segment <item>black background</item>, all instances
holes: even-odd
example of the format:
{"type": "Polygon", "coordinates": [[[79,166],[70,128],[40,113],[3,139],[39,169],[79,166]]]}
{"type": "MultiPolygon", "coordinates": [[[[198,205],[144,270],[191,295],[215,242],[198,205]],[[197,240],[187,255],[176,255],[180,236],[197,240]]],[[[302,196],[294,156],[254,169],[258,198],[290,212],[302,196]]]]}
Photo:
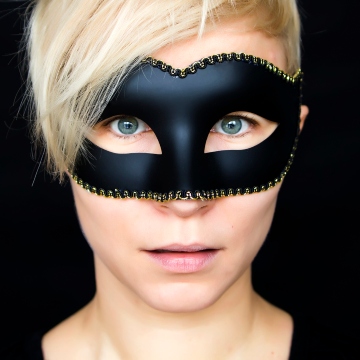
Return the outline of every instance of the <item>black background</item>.
{"type": "MultiPolygon", "coordinates": [[[[359,71],[359,27],[360,1],[300,0],[303,23],[303,69],[305,73],[304,102],[311,110],[303,131],[294,164],[283,185],[280,195],[273,225],[267,240],[254,263],[254,287],[267,299],[292,313],[306,313],[320,323],[343,333],[360,343],[360,295],[358,291],[360,282],[360,210],[359,162],[360,158],[359,71]]],[[[91,251],[84,239],[78,224],[69,185],[61,186],[40,170],[33,187],[31,183],[36,164],[32,159],[27,121],[17,112],[22,98],[21,58],[18,54],[22,32],[24,7],[21,3],[0,3],[0,202],[1,206],[0,241],[0,323],[6,334],[0,338],[0,348],[21,335],[54,325],[90,301],[95,289],[91,251]]]]}

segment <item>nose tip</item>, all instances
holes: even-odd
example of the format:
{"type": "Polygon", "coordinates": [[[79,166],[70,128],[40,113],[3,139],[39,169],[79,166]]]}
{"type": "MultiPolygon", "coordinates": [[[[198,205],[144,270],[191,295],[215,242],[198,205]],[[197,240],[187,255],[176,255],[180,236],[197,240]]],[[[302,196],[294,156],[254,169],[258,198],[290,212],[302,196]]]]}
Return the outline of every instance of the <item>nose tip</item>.
{"type": "Polygon", "coordinates": [[[172,212],[173,213],[177,216],[185,218],[185,217],[189,217],[201,211],[204,211],[204,209],[208,208],[208,201],[192,200],[188,199],[190,200],[172,200],[166,203],[162,203],[162,208],[164,208],[168,211],[172,212]]]}

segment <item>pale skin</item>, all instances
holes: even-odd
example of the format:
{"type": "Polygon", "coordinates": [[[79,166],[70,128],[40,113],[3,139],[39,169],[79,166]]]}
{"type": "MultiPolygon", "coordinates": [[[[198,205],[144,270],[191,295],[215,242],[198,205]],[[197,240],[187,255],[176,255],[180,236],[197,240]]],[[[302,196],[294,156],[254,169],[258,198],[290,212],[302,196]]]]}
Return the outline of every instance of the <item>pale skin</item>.
{"type": "MultiPolygon", "coordinates": [[[[288,359],[290,349],[293,325],[290,315],[268,303],[254,292],[251,283],[251,265],[270,228],[280,185],[268,191],[253,195],[223,198],[211,201],[173,201],[162,203],[152,201],[107,199],[90,194],[71,182],[79,219],[84,233],[94,253],[97,290],[93,300],[82,309],[50,331],[44,336],[42,345],[46,360],[81,359],[93,360],[192,359],[241,359],[245,360],[262,359],[288,359]],[[215,260],[207,267],[200,271],[188,274],[176,274],[167,272],[149,259],[143,250],[162,247],[174,243],[188,245],[199,243],[220,249],[215,260]]],[[[232,18],[218,24],[216,29],[205,33],[201,40],[191,38],[156,51],[152,56],[176,67],[184,67],[202,57],[223,52],[244,52],[269,60],[281,69],[286,69],[286,57],[280,40],[252,30],[249,20],[232,18]]],[[[109,139],[106,132],[95,130],[90,139],[100,142],[109,139]]],[[[307,107],[302,105],[300,119],[302,128],[308,112],[307,107]]],[[[265,127],[255,131],[267,131],[265,127]]]]}

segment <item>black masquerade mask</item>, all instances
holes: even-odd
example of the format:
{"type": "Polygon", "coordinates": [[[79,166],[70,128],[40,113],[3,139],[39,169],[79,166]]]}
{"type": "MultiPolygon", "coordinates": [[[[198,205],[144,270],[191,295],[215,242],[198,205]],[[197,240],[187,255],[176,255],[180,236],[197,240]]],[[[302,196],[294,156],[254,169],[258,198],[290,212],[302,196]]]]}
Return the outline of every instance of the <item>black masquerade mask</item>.
{"type": "Polygon", "coordinates": [[[301,70],[292,77],[265,60],[244,54],[232,53],[212,56],[200,60],[185,69],[175,69],[158,60],[147,58],[126,79],[116,92],[99,121],[118,115],[128,115],[128,120],[120,122],[125,132],[137,127],[136,119],[141,119],[152,129],[161,147],[161,154],[141,153],[114,153],[101,148],[92,143],[89,144],[90,162],[84,159],[78,159],[72,177],[77,183],[90,192],[108,197],[123,198],[142,198],[164,201],[176,199],[212,199],[223,196],[251,194],[269,189],[281,181],[287,173],[292,162],[299,132],[299,119],[301,95],[301,70]],[[269,136],[247,149],[204,152],[209,133],[221,119],[225,119],[218,126],[223,133],[235,134],[242,125],[240,121],[226,115],[243,110],[279,124],[269,136]]]}

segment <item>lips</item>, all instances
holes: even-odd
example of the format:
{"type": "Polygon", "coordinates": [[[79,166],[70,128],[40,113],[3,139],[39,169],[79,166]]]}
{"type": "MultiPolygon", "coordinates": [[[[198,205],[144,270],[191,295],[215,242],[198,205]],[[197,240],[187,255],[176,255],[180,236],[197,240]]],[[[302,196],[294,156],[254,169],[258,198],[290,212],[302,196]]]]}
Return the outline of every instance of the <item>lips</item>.
{"type": "Polygon", "coordinates": [[[214,250],[214,249],[203,247],[205,246],[197,245],[192,245],[188,246],[173,244],[175,245],[171,245],[158,249],[152,250],[150,251],[161,252],[195,252],[207,250],[214,250]]]}
{"type": "Polygon", "coordinates": [[[192,273],[200,271],[209,265],[214,260],[220,249],[209,248],[205,246],[195,244],[195,245],[184,246],[184,245],[175,244],[152,250],[146,250],[146,252],[153,261],[169,272],[178,273],[192,273]]]}

